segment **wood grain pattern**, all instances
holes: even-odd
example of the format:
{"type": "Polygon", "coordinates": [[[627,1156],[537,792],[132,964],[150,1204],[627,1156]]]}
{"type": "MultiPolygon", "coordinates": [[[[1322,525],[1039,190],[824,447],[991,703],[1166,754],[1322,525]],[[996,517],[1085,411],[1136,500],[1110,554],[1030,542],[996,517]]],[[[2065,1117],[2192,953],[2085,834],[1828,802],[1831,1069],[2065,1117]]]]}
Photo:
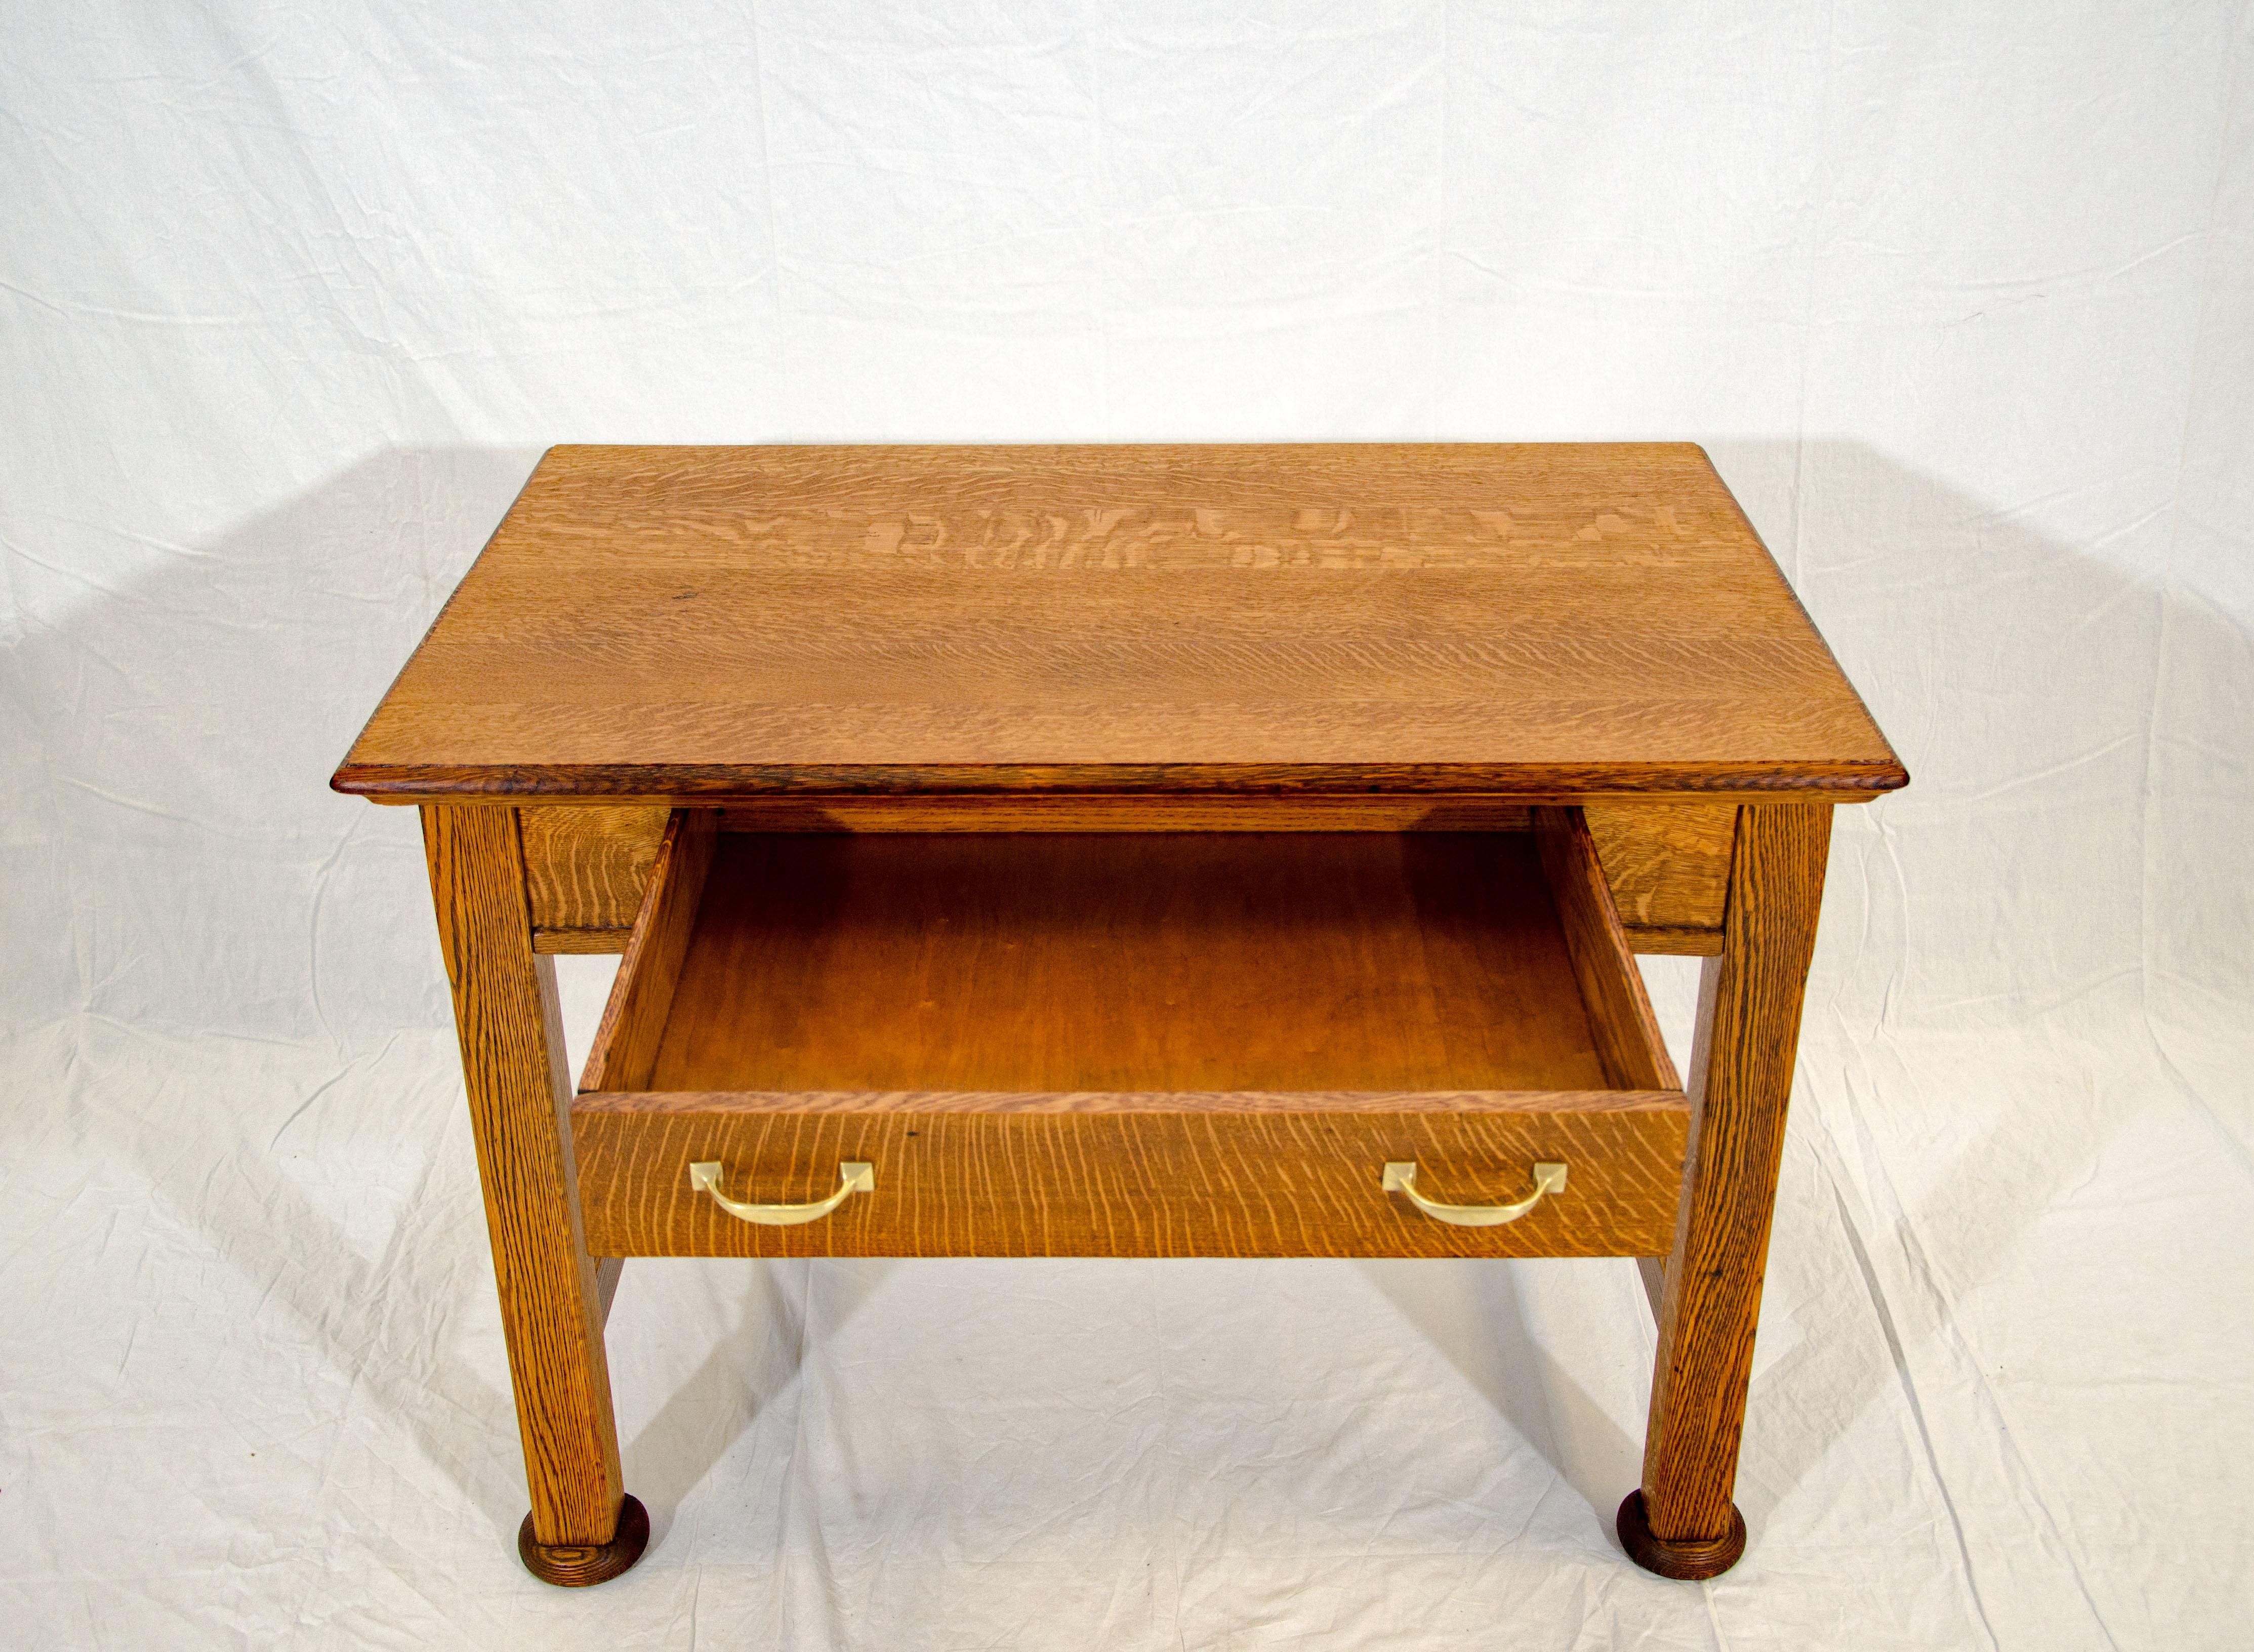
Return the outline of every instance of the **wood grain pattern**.
{"type": "Polygon", "coordinates": [[[738,800],[723,805],[723,831],[799,833],[1111,833],[1152,831],[1337,832],[1341,831],[1523,831],[1529,825],[1528,804],[1523,799],[1470,796],[1201,794],[1193,793],[954,794],[921,793],[901,796],[824,795],[738,800]]]}
{"type": "Polygon", "coordinates": [[[1829,807],[1767,804],[1743,809],[1736,836],[1723,954],[1705,965],[1690,1090],[1695,1109],[1680,1211],[1668,1264],[1643,1473],[1642,1516],[1656,1544],[1680,1544],[1711,1560],[1738,1520],[1732,1499],[1805,980],[1814,942],[1830,829],[1829,807]]]}
{"type": "Polygon", "coordinates": [[[1583,1090],[1606,1083],[1568,952],[1530,838],[1522,834],[1144,834],[1112,836],[724,836],[648,1083],[588,1080],[585,1088],[683,1090],[1583,1090]]]}
{"type": "Polygon", "coordinates": [[[564,950],[561,944],[538,945],[543,936],[631,928],[670,813],[664,807],[581,807],[527,810],[522,825],[530,907],[539,950],[564,950]]]}
{"type": "Polygon", "coordinates": [[[1658,1248],[1672,1228],[1688,1110],[1681,1094],[1043,1095],[952,1093],[591,1095],[574,1104],[584,1200],[593,1243],[623,1255],[769,1256],[1409,1256],[1623,1255],[1658,1248]],[[1568,1189],[1508,1226],[1470,1230],[1432,1222],[1379,1186],[1382,1163],[1409,1158],[1420,1163],[1420,1186],[1456,1202],[1494,1202],[1524,1193],[1536,1159],[1563,1159],[1571,1168],[1568,1189]],[[723,1162],[732,1196],[795,1203],[830,1194],[845,1159],[872,1163],[877,1187],[817,1223],[773,1228],[737,1222],[688,1186],[687,1165],[707,1158],[723,1162]]]}
{"type": "MultiPolygon", "coordinates": [[[[994,794],[747,799],[722,808],[722,831],[758,832],[1490,831],[1525,831],[1536,801],[1479,796],[1101,794],[994,794]]],[[[1589,806],[1586,811],[1617,907],[1636,952],[1699,956],[1718,954],[1735,806],[1638,803],[1589,806]]],[[[560,804],[526,811],[528,852],[539,841],[550,869],[533,874],[536,951],[556,954],[623,953],[669,809],[560,804]],[[566,927],[542,920],[542,912],[612,920],[604,927],[566,927]]]]}
{"type": "Polygon", "coordinates": [[[569,1090],[552,962],[531,951],[526,876],[516,810],[486,807],[428,806],[422,814],[434,906],[453,1002],[531,1502],[530,1528],[543,1545],[606,1545],[615,1532],[624,1495],[601,1326],[601,1284],[584,1241],[568,1108],[569,1090]]]}
{"type": "Polygon", "coordinates": [[[1640,1281],[1644,1290],[1648,1305],[1656,1324],[1663,1323],[1666,1257],[1662,1256],[1646,1256],[1636,1258],[1640,1281]]]}
{"type": "Polygon", "coordinates": [[[709,809],[675,810],[666,827],[627,948],[592,1043],[583,1078],[584,1088],[640,1088],[648,1084],[658,1054],[660,1040],[690,948],[718,844],[717,815],[709,809]]]}
{"type": "Polygon", "coordinates": [[[1613,1088],[1627,1090],[1679,1090],[1682,1084],[1669,1057],[1644,984],[1624,935],[1582,809],[1544,806],[1533,811],[1534,837],[1607,1082],[1613,1088]]]}
{"type": "Polygon", "coordinates": [[[594,956],[622,954],[631,943],[633,932],[630,927],[610,928],[535,929],[533,939],[534,950],[538,953],[554,956],[594,956]]]}
{"type": "Polygon", "coordinates": [[[1640,1488],[1628,1494],[1618,1508],[1615,1526],[1624,1550],[1639,1566],[1659,1575],[1680,1580],[1705,1580],[1727,1572],[1741,1557],[1746,1544],[1746,1530],[1740,1512],[1732,1505],[1727,1530],[1713,1538],[1662,1539],[1652,1531],[1648,1520],[1644,1494],[1640,1488]]]}
{"type": "Polygon", "coordinates": [[[1856,799],[1904,782],[1895,759],[1701,450],[1688,444],[1014,448],[558,448],[550,452],[364,731],[332,783],[368,795],[602,795],[681,800],[816,792],[1096,790],[1570,794],[1815,793],[1856,799]]]}
{"type": "Polygon", "coordinates": [[[1736,821],[1736,807],[1731,803],[1653,806],[1633,803],[1589,805],[1586,816],[1623,924],[1650,935],[1678,934],[1712,951],[1718,951],[1736,821]]]}
{"type": "Polygon", "coordinates": [[[1624,923],[1623,931],[1634,953],[1649,955],[1711,956],[1718,956],[1722,949],[1722,930],[1718,928],[1642,926],[1624,923]]]}
{"type": "Polygon", "coordinates": [[[647,1512],[637,1498],[626,1494],[612,1537],[605,1544],[551,1545],[539,1543],[529,1515],[520,1529],[518,1542],[520,1558],[526,1569],[542,1580],[561,1587],[585,1587],[604,1582],[627,1571],[639,1560],[648,1544],[651,1530],[647,1512]]]}

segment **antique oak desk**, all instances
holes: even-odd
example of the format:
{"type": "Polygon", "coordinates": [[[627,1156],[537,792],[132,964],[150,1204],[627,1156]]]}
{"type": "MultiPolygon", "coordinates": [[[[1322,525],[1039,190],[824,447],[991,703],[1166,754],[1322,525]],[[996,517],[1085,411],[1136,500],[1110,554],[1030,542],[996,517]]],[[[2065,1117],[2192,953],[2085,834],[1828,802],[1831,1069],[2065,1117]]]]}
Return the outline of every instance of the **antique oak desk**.
{"type": "Polygon", "coordinates": [[[1660,1329],[1642,1477],[1617,1516],[1627,1553],[1672,1578],[1718,1574],[1746,1544],[1732,1497],[1782,1132],[1832,812],[1908,778],[1701,449],[1642,445],[558,448],[549,452],[336,773],[339,790],[419,808],[457,1017],[531,1500],[519,1551],[552,1583],[598,1583],[634,1563],[649,1525],[622,1483],[603,1334],[622,1258],[690,1256],[1548,1256],[1640,1257],[1660,1329]],[[577,1090],[564,1070],[550,953],[626,954],[577,1090]],[[1688,1082],[1661,1045],[1632,953],[1707,956],[1688,1082]]]}

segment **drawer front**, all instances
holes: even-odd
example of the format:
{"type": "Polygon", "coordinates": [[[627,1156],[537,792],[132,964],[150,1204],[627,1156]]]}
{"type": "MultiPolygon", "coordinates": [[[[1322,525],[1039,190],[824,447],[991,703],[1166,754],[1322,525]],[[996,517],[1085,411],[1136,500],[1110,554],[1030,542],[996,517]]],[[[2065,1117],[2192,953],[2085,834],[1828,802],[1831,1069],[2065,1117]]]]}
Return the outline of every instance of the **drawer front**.
{"type": "Polygon", "coordinates": [[[1689,1110],[1680,1092],[1401,1095],[641,1094],[583,1095],[572,1111],[586,1242],[594,1256],[1535,1256],[1662,1255],[1672,1245],[1689,1110]],[[1464,1228],[1431,1218],[1380,1185],[1385,1164],[1416,1162],[1419,1193],[1443,1204],[1493,1206],[1523,1197],[1537,1161],[1566,1164],[1566,1186],[1508,1224],[1464,1228]],[[718,1161],[724,1193],[738,1200],[783,1204],[819,1200],[837,1189],[842,1162],[871,1164],[875,1188],[847,1197],[834,1213],[799,1226],[760,1226],[732,1217],[690,1182],[690,1165],[718,1161]]]}

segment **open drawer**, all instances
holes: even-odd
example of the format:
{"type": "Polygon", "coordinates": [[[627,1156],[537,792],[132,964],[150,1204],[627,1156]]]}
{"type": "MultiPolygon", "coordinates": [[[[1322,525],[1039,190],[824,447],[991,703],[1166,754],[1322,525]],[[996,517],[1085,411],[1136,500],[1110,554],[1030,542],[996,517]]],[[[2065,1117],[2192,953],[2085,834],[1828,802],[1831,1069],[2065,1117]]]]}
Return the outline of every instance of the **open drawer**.
{"type": "Polygon", "coordinates": [[[1578,808],[1542,808],[1527,833],[858,835],[721,834],[714,809],[675,812],[571,1113],[587,1247],[594,1256],[1656,1256],[1671,1248],[1689,1116],[1578,808]]]}

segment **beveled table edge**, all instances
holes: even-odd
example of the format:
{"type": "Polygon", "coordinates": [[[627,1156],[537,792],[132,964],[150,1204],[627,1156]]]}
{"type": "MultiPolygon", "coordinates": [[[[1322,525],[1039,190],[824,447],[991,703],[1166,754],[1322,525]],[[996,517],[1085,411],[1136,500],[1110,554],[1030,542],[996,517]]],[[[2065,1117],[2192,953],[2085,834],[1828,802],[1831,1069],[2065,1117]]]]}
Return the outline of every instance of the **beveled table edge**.
{"type": "Polygon", "coordinates": [[[1717,802],[1798,797],[1815,802],[1861,802],[1908,785],[1908,773],[1898,760],[1852,763],[1762,763],[1699,765],[676,765],[556,766],[343,764],[331,778],[332,790],[382,802],[564,802],[702,806],[788,796],[811,802],[823,797],[942,801],[956,798],[1194,795],[1221,801],[1393,795],[1519,802],[1565,802],[1631,797],[1642,800],[1717,802]]]}

